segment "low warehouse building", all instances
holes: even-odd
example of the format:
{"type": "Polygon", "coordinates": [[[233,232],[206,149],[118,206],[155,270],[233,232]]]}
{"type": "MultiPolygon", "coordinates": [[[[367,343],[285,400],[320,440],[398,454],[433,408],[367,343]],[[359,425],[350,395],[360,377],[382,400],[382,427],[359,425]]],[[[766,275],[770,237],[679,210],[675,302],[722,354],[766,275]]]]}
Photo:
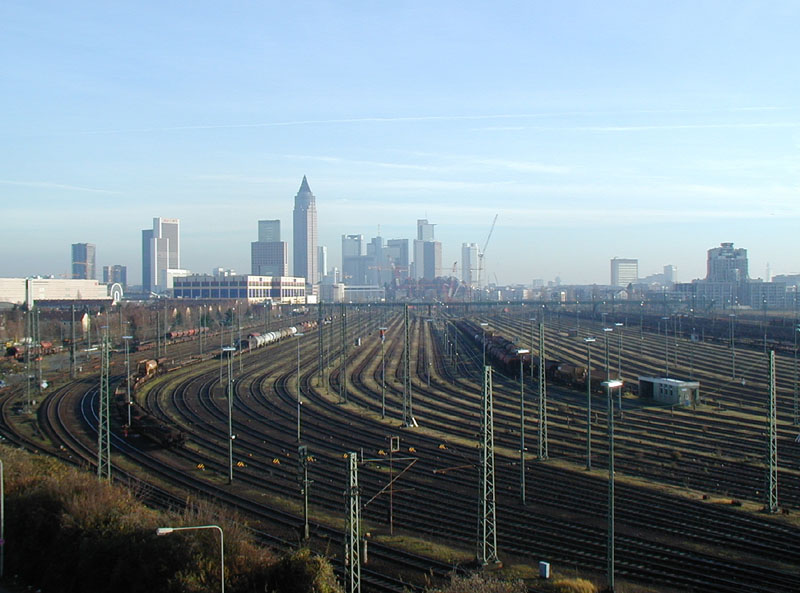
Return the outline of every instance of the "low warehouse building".
{"type": "Polygon", "coordinates": [[[663,378],[645,377],[639,376],[639,393],[640,397],[650,398],[658,402],[671,405],[692,406],[700,402],[700,384],[696,381],[686,381],[670,378],[663,378]]]}

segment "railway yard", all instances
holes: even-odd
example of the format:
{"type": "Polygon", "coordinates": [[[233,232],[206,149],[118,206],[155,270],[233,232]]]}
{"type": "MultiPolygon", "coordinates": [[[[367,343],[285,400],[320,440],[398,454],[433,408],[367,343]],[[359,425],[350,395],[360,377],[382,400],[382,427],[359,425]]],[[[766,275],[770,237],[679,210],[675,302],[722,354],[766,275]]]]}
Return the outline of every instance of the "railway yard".
{"type": "MultiPolygon", "coordinates": [[[[555,574],[588,578],[602,586],[606,583],[608,540],[608,406],[599,379],[619,376],[626,384],[614,408],[614,570],[618,590],[791,592],[800,588],[800,428],[797,424],[796,344],[778,338],[779,332],[730,344],[727,323],[712,324],[673,319],[609,313],[602,316],[533,305],[483,306],[410,305],[406,328],[403,305],[324,306],[301,317],[250,323],[241,342],[231,332],[181,337],[151,369],[138,363],[153,357],[152,351],[132,352],[130,370],[137,375],[134,396],[142,429],[126,426],[125,353],[116,350],[111,359],[111,446],[114,478],[132,482],[152,504],[180,506],[188,497],[207,498],[237,510],[264,542],[281,548],[300,545],[304,528],[298,445],[307,446],[309,545],[342,566],[349,451],[358,453],[362,537],[368,542],[368,558],[360,572],[364,591],[400,591],[439,582],[457,567],[476,568],[484,364],[492,366],[497,551],[507,573],[527,577],[535,589],[539,561],[549,562],[555,574]],[[700,382],[700,402],[693,407],[667,406],[635,394],[639,376],[675,378],[700,382]],[[768,349],[775,350],[778,512],[768,512],[768,349]],[[486,346],[487,336],[502,337],[531,352],[528,361],[501,360],[486,346]],[[538,358],[543,347],[546,362],[546,432],[540,424],[538,358]],[[520,393],[524,393],[524,463],[520,466],[520,393]],[[591,358],[591,413],[587,415],[587,362],[591,358]],[[234,392],[229,416],[228,385],[234,392]],[[222,350],[229,343],[248,347],[222,350]],[[414,422],[407,426],[411,401],[414,422]]],[[[62,373],[31,413],[26,413],[21,386],[0,390],[0,433],[12,444],[49,453],[96,472],[100,358],[75,380],[62,373]]]]}

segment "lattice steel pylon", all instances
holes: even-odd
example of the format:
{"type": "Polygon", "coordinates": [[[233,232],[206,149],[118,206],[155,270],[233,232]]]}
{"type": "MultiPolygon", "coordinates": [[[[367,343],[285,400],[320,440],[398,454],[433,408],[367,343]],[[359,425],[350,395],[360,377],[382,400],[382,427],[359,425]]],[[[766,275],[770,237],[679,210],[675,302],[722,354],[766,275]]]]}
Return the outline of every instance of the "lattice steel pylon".
{"type": "Polygon", "coordinates": [[[769,513],[775,513],[779,511],[778,504],[777,461],[777,441],[776,408],[775,365],[774,351],[770,351],[769,358],[769,403],[767,419],[768,423],[767,466],[766,486],[767,496],[766,506],[769,513]]]}
{"type": "Polygon", "coordinates": [[[110,402],[109,379],[109,353],[110,347],[107,332],[101,345],[101,368],[99,398],[98,429],[98,479],[111,481],[110,431],[110,402]]]}
{"type": "Polygon", "coordinates": [[[478,563],[483,566],[493,563],[498,563],[496,533],[496,505],[495,486],[493,420],[492,366],[484,366],[484,375],[482,401],[480,458],[479,470],[480,474],[480,492],[478,526],[477,557],[478,563]]]}
{"type": "Polygon", "coordinates": [[[548,436],[547,403],[545,365],[545,340],[544,323],[539,323],[539,370],[538,385],[539,389],[538,408],[539,423],[538,430],[538,456],[540,460],[547,460],[549,455],[548,450],[548,436]]]}
{"type": "Polygon", "coordinates": [[[410,334],[409,311],[407,303],[404,306],[404,344],[403,363],[404,367],[403,388],[403,423],[405,427],[411,427],[418,426],[413,415],[413,400],[410,371],[410,345],[411,341],[410,334]]]}
{"type": "Polygon", "coordinates": [[[349,467],[348,488],[345,493],[347,510],[346,523],[344,558],[345,586],[348,593],[360,593],[361,576],[360,565],[360,493],[358,483],[358,455],[355,451],[347,454],[349,467]]]}

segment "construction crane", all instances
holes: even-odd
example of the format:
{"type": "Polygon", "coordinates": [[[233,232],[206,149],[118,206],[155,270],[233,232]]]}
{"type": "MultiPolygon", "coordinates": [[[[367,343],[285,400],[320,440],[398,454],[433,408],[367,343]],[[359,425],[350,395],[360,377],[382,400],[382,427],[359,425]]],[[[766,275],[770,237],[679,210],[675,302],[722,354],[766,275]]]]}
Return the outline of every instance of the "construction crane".
{"type": "Polygon", "coordinates": [[[499,214],[496,214],[494,218],[489,232],[483,248],[478,254],[478,259],[477,282],[478,288],[482,288],[481,279],[481,273],[483,269],[483,262],[484,256],[493,232],[499,214]]]}

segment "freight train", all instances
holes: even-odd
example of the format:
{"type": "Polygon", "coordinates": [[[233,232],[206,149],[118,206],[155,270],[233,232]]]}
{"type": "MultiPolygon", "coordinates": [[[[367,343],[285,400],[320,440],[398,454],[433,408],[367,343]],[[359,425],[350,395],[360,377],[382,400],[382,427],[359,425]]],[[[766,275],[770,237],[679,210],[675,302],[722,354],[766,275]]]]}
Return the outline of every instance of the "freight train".
{"type": "MultiPolygon", "coordinates": [[[[511,377],[520,377],[520,364],[522,364],[522,372],[526,375],[531,374],[531,364],[535,373],[538,369],[538,358],[532,357],[530,353],[518,353],[522,348],[509,339],[490,330],[485,330],[477,324],[468,320],[461,320],[457,322],[460,331],[468,335],[482,350],[485,343],[487,361],[497,370],[511,377]]],[[[577,389],[586,387],[587,370],[585,366],[571,363],[566,361],[549,359],[544,362],[545,374],[548,381],[577,389]]],[[[592,378],[593,390],[597,390],[601,381],[605,379],[599,373],[593,373],[592,378]]]]}
{"type": "Polygon", "coordinates": [[[302,333],[314,329],[317,325],[317,321],[307,321],[300,324],[279,330],[264,333],[264,334],[253,332],[238,342],[237,347],[237,351],[248,351],[268,345],[289,337],[293,336],[298,333],[302,333]]]}
{"type": "MultiPolygon", "coordinates": [[[[125,434],[129,437],[133,434],[139,436],[152,445],[157,447],[170,448],[183,445],[187,437],[183,432],[161,421],[134,401],[129,404],[127,397],[127,388],[124,381],[117,385],[114,394],[115,406],[119,421],[123,428],[125,434]],[[128,409],[131,405],[131,424],[127,427],[128,409]]],[[[156,360],[144,360],[139,362],[136,373],[131,379],[131,388],[132,392],[148,380],[160,373],[165,371],[164,364],[156,360]]]]}

